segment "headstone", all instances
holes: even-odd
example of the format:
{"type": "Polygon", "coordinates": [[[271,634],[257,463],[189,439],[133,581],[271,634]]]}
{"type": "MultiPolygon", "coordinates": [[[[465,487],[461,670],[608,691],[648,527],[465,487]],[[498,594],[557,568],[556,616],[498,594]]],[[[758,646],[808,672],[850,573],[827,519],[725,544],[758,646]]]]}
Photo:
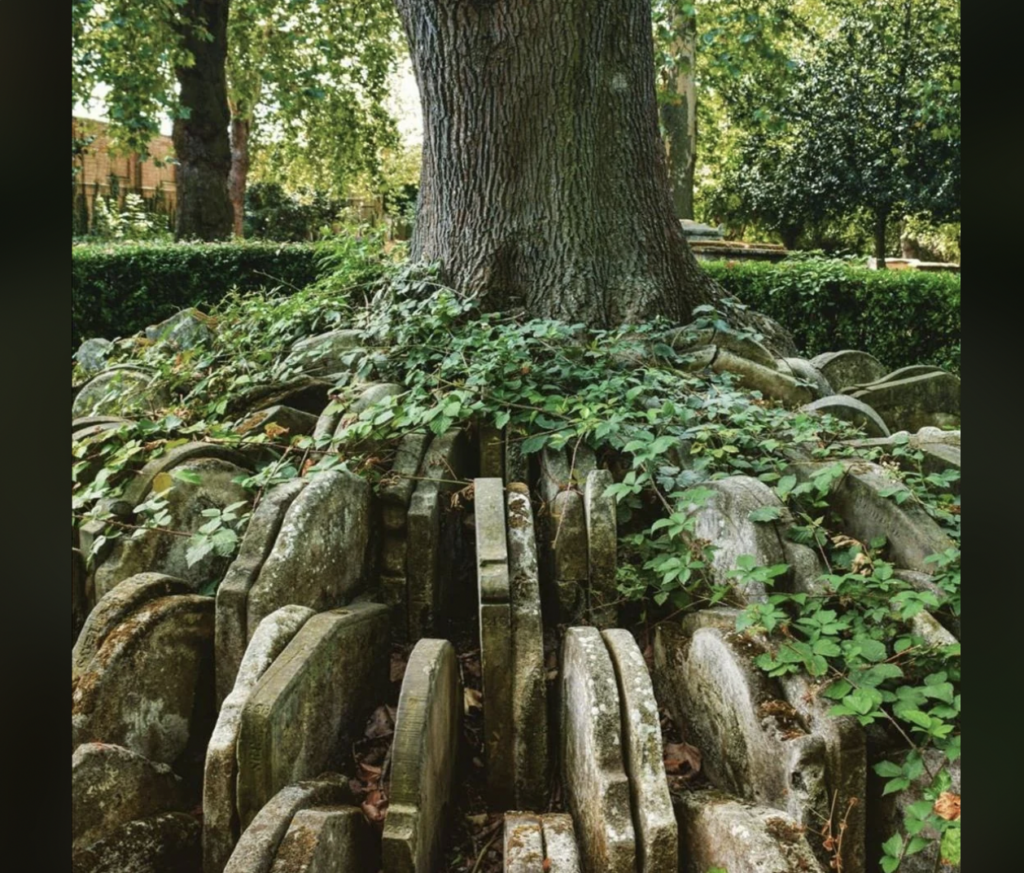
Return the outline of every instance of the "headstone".
{"type": "Polygon", "coordinates": [[[914,431],[926,426],[958,425],[960,421],[960,379],[946,372],[938,371],[898,380],[881,382],[866,386],[853,392],[853,396],[870,405],[894,428],[914,431]]]}
{"type": "Polygon", "coordinates": [[[318,416],[327,404],[329,391],[334,387],[334,380],[307,375],[303,375],[283,382],[274,382],[256,385],[229,399],[224,413],[230,418],[237,418],[245,415],[254,410],[279,405],[287,406],[318,416]]]}
{"type": "Polygon", "coordinates": [[[624,768],[620,700],[612,661],[597,628],[575,627],[567,630],[563,641],[561,675],[561,696],[562,776],[566,799],[574,821],[584,870],[588,873],[634,873],[636,852],[629,783],[624,768]]]}
{"type": "Polygon", "coordinates": [[[169,812],[124,823],[106,837],[87,848],[72,854],[72,873],[180,873],[199,869],[201,852],[201,828],[195,817],[181,812],[169,812]]]}
{"type": "Polygon", "coordinates": [[[388,812],[384,825],[382,850],[384,866],[391,873],[430,873],[437,868],[446,830],[451,823],[454,782],[460,738],[460,717],[463,704],[461,686],[454,648],[448,641],[423,639],[414,648],[409,658],[399,699],[391,757],[391,774],[388,812]]]}
{"type": "Polygon", "coordinates": [[[350,329],[339,329],[332,331],[303,338],[294,343],[284,363],[284,367],[299,369],[312,375],[320,376],[344,372],[351,369],[352,353],[363,345],[362,331],[350,329]]]}
{"type": "Polygon", "coordinates": [[[861,400],[847,395],[836,394],[816,400],[802,407],[800,411],[831,415],[863,429],[869,438],[889,437],[890,432],[885,422],[873,408],[861,400]]]}
{"type": "Polygon", "coordinates": [[[446,623],[452,591],[452,573],[442,567],[442,561],[458,553],[460,526],[452,517],[450,497],[453,491],[458,490],[470,467],[470,447],[463,431],[452,429],[433,439],[424,456],[419,481],[410,501],[407,517],[407,553],[416,557],[407,563],[407,579],[408,639],[416,639],[440,633],[446,623]]]}
{"type": "Polygon", "coordinates": [[[770,366],[761,365],[727,351],[719,349],[710,365],[714,371],[719,373],[728,372],[734,375],[738,384],[745,388],[758,391],[765,397],[793,406],[805,404],[813,400],[813,392],[791,376],[779,372],[775,367],[774,357],[770,366]]]}
{"type": "Polygon", "coordinates": [[[910,365],[890,372],[878,379],[863,384],[851,386],[846,386],[850,389],[856,389],[869,387],[870,385],[902,380],[911,377],[925,375],[931,373],[944,372],[941,367],[930,365],[910,365]]]}
{"type": "MultiPolygon", "coordinates": [[[[95,589],[97,597],[101,597],[122,581],[141,572],[160,572],[182,579],[198,590],[208,583],[220,581],[227,569],[231,560],[212,551],[190,566],[187,557],[189,538],[177,534],[150,529],[136,532],[133,536],[126,535],[116,539],[109,555],[97,568],[95,574],[95,589]]],[[[199,484],[167,477],[165,497],[171,520],[166,526],[173,530],[194,533],[211,520],[201,514],[208,509],[222,509],[236,503],[249,504],[252,495],[233,480],[249,475],[249,470],[232,463],[215,458],[195,458],[175,465],[174,471],[199,476],[199,484]]]]}
{"type": "Polygon", "coordinates": [[[522,443],[528,435],[509,425],[505,428],[504,451],[504,468],[506,482],[527,482],[529,477],[529,467],[528,458],[522,452],[522,443]]]}
{"type": "Polygon", "coordinates": [[[278,442],[289,441],[292,437],[312,434],[317,422],[317,417],[307,412],[280,405],[276,405],[252,413],[235,427],[236,432],[243,435],[264,433],[268,426],[285,429],[286,433],[276,433],[273,438],[278,442]]]}
{"type": "Polygon", "coordinates": [[[135,367],[119,367],[105,370],[88,382],[75,397],[72,407],[72,418],[102,415],[141,415],[151,418],[170,403],[170,395],[165,385],[154,383],[155,373],[135,367]]]}
{"type": "Polygon", "coordinates": [[[521,483],[510,483],[507,489],[507,519],[512,639],[512,719],[515,807],[522,809],[543,809],[547,790],[548,770],[548,742],[546,676],[544,661],[543,628],[534,520],[527,487],[521,483]]]}
{"type": "Polygon", "coordinates": [[[194,595],[177,595],[150,601],[134,612],[104,639],[88,668],[74,685],[72,697],[72,751],[84,742],[99,741],[121,745],[158,763],[169,763],[188,783],[201,768],[201,758],[213,724],[213,599],[194,595]]]}
{"type": "Polygon", "coordinates": [[[243,710],[237,749],[238,768],[237,803],[242,828],[246,827],[266,802],[284,786],[298,780],[311,778],[334,764],[348,752],[344,739],[353,735],[373,709],[380,689],[386,687],[389,656],[388,609],[381,604],[354,604],[349,607],[321,613],[308,620],[254,687],[243,710]]]}
{"type": "Polygon", "coordinates": [[[232,690],[223,700],[214,730],[206,751],[203,786],[203,873],[221,873],[230,857],[239,835],[236,795],[237,770],[236,749],[244,706],[258,681],[307,620],[315,614],[312,609],[290,604],[272,613],[264,619],[256,630],[246,650],[232,690]]]}
{"type": "Polygon", "coordinates": [[[614,666],[621,701],[623,746],[626,773],[630,783],[637,842],[638,872],[655,873],[678,870],[678,835],[664,764],[659,710],[646,664],[638,645],[628,630],[610,629],[602,633],[614,666]]]}
{"type": "Polygon", "coordinates": [[[504,491],[502,481],[494,478],[474,480],[481,669],[484,706],[484,745],[487,769],[487,787],[489,803],[496,808],[508,808],[514,804],[513,723],[513,663],[511,607],[504,491]]]}
{"type": "Polygon", "coordinates": [[[184,811],[190,807],[181,779],[167,765],[154,763],[142,756],[116,745],[100,743],[86,743],[79,746],[72,755],[71,780],[72,852],[83,849],[108,836],[121,825],[131,821],[170,811],[184,811]]]}
{"type": "Polygon", "coordinates": [[[777,368],[781,371],[810,384],[815,395],[820,398],[832,395],[835,393],[823,373],[812,365],[809,360],[802,358],[787,357],[776,360],[777,368]]]}
{"type": "Polygon", "coordinates": [[[678,816],[681,832],[680,854],[685,858],[687,873],[702,873],[717,868],[738,873],[825,873],[806,841],[803,827],[786,814],[772,808],[747,803],[716,790],[685,791],[678,803],[678,816]]]}
{"type": "Polygon", "coordinates": [[[551,863],[546,873],[580,873],[581,870],[577,845],[571,816],[567,814],[549,813],[541,816],[547,860],[551,863]]]}
{"type": "Polygon", "coordinates": [[[333,806],[304,809],[296,813],[278,849],[271,873],[376,873],[380,868],[379,860],[380,850],[371,826],[359,808],[354,806],[333,806]]]}
{"type": "Polygon", "coordinates": [[[90,338],[81,343],[73,357],[83,372],[90,375],[101,372],[104,368],[106,359],[113,345],[109,340],[102,338],[90,338]]]}
{"type": "Polygon", "coordinates": [[[545,853],[541,823],[538,816],[519,813],[506,813],[504,817],[504,849],[503,853],[505,873],[541,873],[544,869],[545,853]]]}
{"type": "Polygon", "coordinates": [[[818,369],[836,392],[842,392],[850,386],[872,382],[883,377],[886,373],[886,367],[870,354],[857,350],[844,350],[820,354],[810,360],[811,365],[818,369]]]}
{"type": "Polygon", "coordinates": [[[589,578],[588,547],[584,498],[579,492],[566,490],[558,493],[549,505],[549,517],[547,521],[548,549],[552,557],[554,589],[558,620],[561,624],[577,620],[583,611],[585,593],[589,578]]]}
{"type": "Polygon", "coordinates": [[[216,676],[218,704],[230,693],[250,637],[248,630],[248,595],[275,543],[287,510],[309,481],[305,479],[294,479],[276,486],[265,493],[251,516],[236,557],[229,567],[216,593],[216,676]]]}
{"type": "Polygon", "coordinates": [[[335,437],[341,437],[347,427],[356,422],[363,413],[372,406],[387,398],[402,394],[406,389],[396,383],[371,383],[364,386],[360,394],[350,406],[342,413],[335,431],[335,437]]]}
{"type": "Polygon", "coordinates": [[[606,489],[615,482],[609,470],[593,470],[587,476],[584,491],[584,503],[587,532],[589,584],[589,605],[592,623],[600,628],[615,625],[617,611],[616,602],[620,597],[617,588],[617,552],[618,544],[616,520],[616,503],[614,497],[606,494],[606,489]]]}
{"type": "Polygon", "coordinates": [[[187,350],[210,342],[214,336],[210,325],[213,319],[196,309],[192,308],[182,310],[157,324],[146,327],[144,333],[146,338],[158,344],[166,343],[182,350],[187,350]]]}
{"type": "Polygon", "coordinates": [[[315,475],[287,509],[274,545],[248,592],[246,627],[250,635],[264,617],[284,605],[295,603],[317,610],[329,609],[346,604],[368,581],[371,569],[368,565],[371,515],[371,489],[366,480],[346,470],[330,470],[315,475]]]}
{"type": "Polygon", "coordinates": [[[350,789],[348,779],[337,774],[325,773],[312,780],[299,782],[281,789],[265,804],[242,834],[223,873],[269,873],[280,845],[285,836],[294,817],[301,810],[320,806],[354,803],[355,798],[350,789]]]}

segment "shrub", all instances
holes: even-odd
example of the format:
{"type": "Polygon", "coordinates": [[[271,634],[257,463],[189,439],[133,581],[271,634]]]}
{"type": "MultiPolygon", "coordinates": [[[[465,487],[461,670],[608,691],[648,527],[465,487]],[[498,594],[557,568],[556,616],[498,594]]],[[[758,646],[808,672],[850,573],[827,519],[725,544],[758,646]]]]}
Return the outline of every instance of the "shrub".
{"type": "Polygon", "coordinates": [[[868,351],[892,370],[914,364],[933,364],[960,375],[960,276],[956,274],[887,270],[875,271],[834,260],[817,259],[793,260],[772,264],[760,262],[741,263],[724,261],[703,263],[705,270],[750,308],[767,314],[788,328],[802,354],[812,357],[823,352],[850,348],[868,351]]]}

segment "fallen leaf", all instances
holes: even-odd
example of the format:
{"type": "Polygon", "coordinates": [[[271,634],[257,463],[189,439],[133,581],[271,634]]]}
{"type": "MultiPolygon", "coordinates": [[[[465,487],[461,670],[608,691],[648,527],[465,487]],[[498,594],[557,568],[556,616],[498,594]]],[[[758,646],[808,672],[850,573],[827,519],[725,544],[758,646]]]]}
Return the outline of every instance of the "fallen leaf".
{"type": "Polygon", "coordinates": [[[488,813],[481,813],[483,814],[471,815],[466,815],[465,818],[471,824],[476,827],[482,827],[487,823],[488,817],[488,813]]]}
{"type": "Polygon", "coordinates": [[[689,777],[695,776],[701,769],[701,753],[698,748],[685,742],[679,743],[667,743],[664,747],[664,765],[667,773],[689,777]]]}
{"type": "Polygon", "coordinates": [[[551,861],[549,857],[545,857],[542,863],[542,870],[546,872],[551,870],[551,861]]]}
{"type": "Polygon", "coordinates": [[[152,494],[157,494],[170,488],[174,485],[174,481],[171,475],[166,472],[160,472],[154,477],[151,489],[152,494]]]}
{"type": "Polygon", "coordinates": [[[473,708],[482,709],[482,695],[479,690],[468,687],[464,688],[464,712],[468,715],[473,708]]]}
{"type": "Polygon", "coordinates": [[[394,730],[394,724],[392,716],[387,706],[381,705],[375,710],[368,720],[364,734],[367,739],[375,739],[390,736],[394,730]]]}
{"type": "Polygon", "coordinates": [[[405,657],[398,652],[392,652],[390,662],[390,681],[397,684],[403,680],[407,664],[405,657]]]}
{"type": "Polygon", "coordinates": [[[361,805],[363,812],[367,819],[373,822],[379,822],[384,820],[386,814],[387,800],[383,792],[379,790],[370,791],[361,805]]]}
{"type": "Polygon", "coordinates": [[[953,821],[958,820],[961,816],[961,796],[950,792],[942,792],[935,802],[933,808],[937,815],[948,821],[953,821]]]}
{"type": "Polygon", "coordinates": [[[369,783],[375,783],[379,781],[382,771],[380,767],[370,765],[364,762],[359,762],[357,771],[358,777],[361,781],[369,783]]]}
{"type": "Polygon", "coordinates": [[[273,439],[279,436],[289,433],[289,428],[284,427],[274,422],[270,422],[264,427],[264,431],[269,438],[273,439]]]}

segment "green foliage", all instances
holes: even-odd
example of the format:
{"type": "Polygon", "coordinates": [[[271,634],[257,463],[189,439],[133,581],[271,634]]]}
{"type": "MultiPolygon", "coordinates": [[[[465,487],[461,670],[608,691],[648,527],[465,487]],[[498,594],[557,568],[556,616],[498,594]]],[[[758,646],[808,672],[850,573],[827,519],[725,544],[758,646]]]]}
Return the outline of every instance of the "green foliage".
{"type": "Polygon", "coordinates": [[[95,241],[122,241],[167,240],[171,239],[171,231],[166,216],[148,211],[143,196],[129,191],[125,196],[124,208],[119,211],[113,198],[97,197],[95,201],[94,227],[91,236],[95,241]]]}
{"type": "Polygon", "coordinates": [[[331,201],[322,192],[314,191],[305,196],[288,193],[277,182],[256,182],[247,186],[245,197],[244,234],[246,238],[297,242],[315,240],[323,227],[331,227],[342,207],[341,201],[331,201]]]}
{"type": "Polygon", "coordinates": [[[960,370],[960,275],[906,271],[868,270],[835,260],[803,259],[772,264],[757,262],[709,262],[702,265],[718,282],[752,309],[765,313],[789,328],[799,349],[808,356],[841,349],[859,349],[871,353],[891,369],[917,364],[934,364],[958,375],[960,370]]]}

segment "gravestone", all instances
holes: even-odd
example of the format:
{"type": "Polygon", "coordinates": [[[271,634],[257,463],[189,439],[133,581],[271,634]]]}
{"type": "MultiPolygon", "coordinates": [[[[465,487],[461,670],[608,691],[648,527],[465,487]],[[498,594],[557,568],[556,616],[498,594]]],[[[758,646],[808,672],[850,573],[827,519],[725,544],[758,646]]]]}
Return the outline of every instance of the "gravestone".
{"type": "Polygon", "coordinates": [[[886,367],[870,354],[857,350],[845,350],[820,354],[810,360],[811,365],[818,369],[836,392],[841,393],[848,387],[864,383],[869,383],[881,378],[886,374],[886,367]]]}
{"type": "Polygon", "coordinates": [[[285,429],[286,433],[273,435],[276,442],[291,440],[292,437],[313,434],[317,421],[317,417],[309,413],[281,405],[275,405],[255,412],[248,416],[235,427],[235,431],[240,434],[257,434],[265,432],[268,425],[285,429]]]}
{"type": "Polygon", "coordinates": [[[120,366],[105,370],[94,377],[84,386],[74,399],[72,407],[72,419],[88,416],[114,415],[156,417],[158,412],[171,403],[171,397],[164,384],[153,384],[155,373],[141,368],[120,366]]]}
{"type": "Polygon", "coordinates": [[[764,397],[777,400],[790,406],[796,406],[808,403],[815,398],[813,392],[792,376],[783,373],[776,369],[774,357],[769,365],[763,365],[719,348],[709,366],[717,373],[729,372],[735,376],[737,384],[747,389],[759,391],[764,397]]]}
{"type": "Polygon", "coordinates": [[[357,806],[337,806],[309,808],[298,811],[293,817],[288,829],[278,848],[270,873],[377,873],[380,868],[380,849],[370,824],[357,806]]]}
{"type": "Polygon", "coordinates": [[[541,873],[544,869],[545,853],[541,823],[538,816],[518,813],[506,813],[504,817],[504,840],[503,853],[505,873],[541,873]]]}
{"type": "Polygon", "coordinates": [[[84,849],[72,854],[72,873],[180,873],[199,869],[201,850],[201,836],[199,824],[195,818],[182,812],[169,812],[124,823],[103,839],[84,849]]]}
{"type": "Polygon", "coordinates": [[[885,422],[871,406],[855,397],[840,394],[836,394],[816,400],[802,407],[801,411],[831,415],[863,429],[869,438],[889,437],[890,431],[885,422]]]}
{"type": "Polygon", "coordinates": [[[605,495],[606,490],[615,482],[609,470],[593,470],[587,475],[584,491],[584,504],[587,533],[589,588],[589,606],[592,623],[599,627],[614,626],[617,613],[616,602],[620,597],[617,587],[617,547],[616,503],[614,497],[605,495]]]}
{"type": "Polygon", "coordinates": [[[891,381],[877,382],[851,392],[853,396],[870,405],[893,427],[900,430],[914,431],[926,426],[960,425],[960,379],[942,370],[891,381]]]}

